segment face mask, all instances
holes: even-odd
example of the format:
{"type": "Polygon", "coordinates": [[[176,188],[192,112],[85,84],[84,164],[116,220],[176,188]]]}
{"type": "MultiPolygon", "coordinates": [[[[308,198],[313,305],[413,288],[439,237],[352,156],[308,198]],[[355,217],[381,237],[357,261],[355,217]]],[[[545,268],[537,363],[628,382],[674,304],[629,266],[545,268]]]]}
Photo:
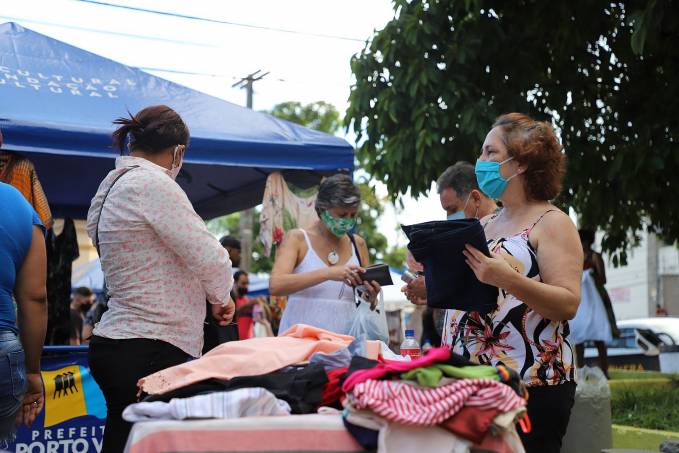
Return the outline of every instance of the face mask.
{"type": "Polygon", "coordinates": [[[336,237],[341,237],[346,234],[352,229],[353,229],[356,223],[356,218],[336,218],[331,215],[328,211],[323,211],[320,217],[323,222],[330,232],[331,231],[336,237]]]}
{"type": "Polygon", "coordinates": [[[177,162],[177,156],[179,148],[180,145],[177,145],[174,150],[173,156],[172,167],[170,170],[170,172],[172,179],[176,180],[177,177],[181,169],[183,162],[183,158],[179,161],[176,167],[175,166],[175,162],[177,162]]]}
{"type": "Polygon", "coordinates": [[[471,192],[470,192],[463,208],[463,209],[457,211],[447,216],[447,220],[458,220],[466,218],[464,211],[466,208],[469,202],[471,194],[471,192]]]}
{"type": "Polygon", "coordinates": [[[248,288],[246,287],[239,287],[237,288],[237,292],[239,296],[240,297],[241,297],[245,296],[248,292],[248,288]]]}
{"type": "Polygon", "coordinates": [[[510,180],[518,175],[518,173],[506,179],[502,178],[500,171],[500,167],[513,159],[513,156],[500,163],[489,161],[476,160],[475,173],[479,187],[485,195],[493,199],[497,199],[501,196],[510,180]]]}

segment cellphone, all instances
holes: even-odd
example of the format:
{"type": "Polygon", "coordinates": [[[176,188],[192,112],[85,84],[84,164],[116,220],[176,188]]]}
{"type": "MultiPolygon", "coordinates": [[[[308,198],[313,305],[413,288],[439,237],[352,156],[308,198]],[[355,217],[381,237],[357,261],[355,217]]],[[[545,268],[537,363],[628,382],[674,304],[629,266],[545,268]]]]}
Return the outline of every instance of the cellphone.
{"type": "Polygon", "coordinates": [[[393,285],[393,281],[387,264],[376,264],[365,268],[365,273],[360,274],[361,280],[371,281],[375,281],[382,286],[393,285]]]}
{"type": "Polygon", "coordinates": [[[409,270],[405,270],[401,276],[401,280],[407,284],[419,277],[420,276],[416,273],[409,270]]]}

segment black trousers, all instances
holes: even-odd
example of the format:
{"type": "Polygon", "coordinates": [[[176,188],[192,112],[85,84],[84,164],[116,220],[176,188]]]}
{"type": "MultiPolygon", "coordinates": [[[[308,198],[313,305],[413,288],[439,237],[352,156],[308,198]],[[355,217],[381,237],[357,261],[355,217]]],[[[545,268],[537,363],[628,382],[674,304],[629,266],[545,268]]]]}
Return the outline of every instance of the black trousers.
{"type": "Polygon", "coordinates": [[[102,452],[107,453],[118,453],[123,452],[132,424],[122,420],[122,413],[127,405],[137,402],[137,381],[141,378],[158,371],[187,361],[191,357],[186,353],[172,345],[163,341],[146,339],[133,339],[117,340],[93,336],[90,343],[88,358],[91,373],[104,395],[107,406],[107,413],[102,452]]]}
{"type": "Polygon", "coordinates": [[[238,341],[239,339],[236,318],[234,317],[233,323],[226,326],[220,326],[212,316],[210,303],[206,302],[206,316],[203,327],[204,329],[204,343],[202,353],[204,354],[219,345],[231,341],[238,341]]]}
{"type": "Polygon", "coordinates": [[[560,453],[562,441],[567,429],[575,394],[576,384],[572,382],[552,386],[536,386],[528,388],[529,397],[527,409],[532,425],[532,430],[528,435],[519,431],[522,441],[527,453],[560,453]]]}

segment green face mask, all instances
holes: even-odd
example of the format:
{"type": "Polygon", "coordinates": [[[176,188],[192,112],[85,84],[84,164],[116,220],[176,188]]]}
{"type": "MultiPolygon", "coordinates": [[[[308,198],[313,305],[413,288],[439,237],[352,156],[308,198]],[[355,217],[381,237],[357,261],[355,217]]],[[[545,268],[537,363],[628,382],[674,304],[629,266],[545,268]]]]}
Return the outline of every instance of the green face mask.
{"type": "Polygon", "coordinates": [[[346,234],[355,226],[356,222],[356,218],[336,218],[331,215],[328,211],[323,211],[320,217],[328,229],[336,236],[341,237],[346,234]]]}

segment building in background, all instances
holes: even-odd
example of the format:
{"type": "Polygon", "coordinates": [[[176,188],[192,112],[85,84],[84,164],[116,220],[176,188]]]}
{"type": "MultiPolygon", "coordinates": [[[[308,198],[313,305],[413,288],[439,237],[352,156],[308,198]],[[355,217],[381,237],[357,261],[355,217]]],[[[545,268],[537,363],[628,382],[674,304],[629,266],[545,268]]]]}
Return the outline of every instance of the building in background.
{"type": "Polygon", "coordinates": [[[669,316],[679,317],[679,249],[675,246],[664,244],[656,235],[643,232],[639,245],[631,250],[628,255],[628,264],[622,267],[614,268],[608,256],[604,255],[606,261],[607,287],[618,320],[651,317],[656,316],[658,306],[664,308],[669,316]]]}

